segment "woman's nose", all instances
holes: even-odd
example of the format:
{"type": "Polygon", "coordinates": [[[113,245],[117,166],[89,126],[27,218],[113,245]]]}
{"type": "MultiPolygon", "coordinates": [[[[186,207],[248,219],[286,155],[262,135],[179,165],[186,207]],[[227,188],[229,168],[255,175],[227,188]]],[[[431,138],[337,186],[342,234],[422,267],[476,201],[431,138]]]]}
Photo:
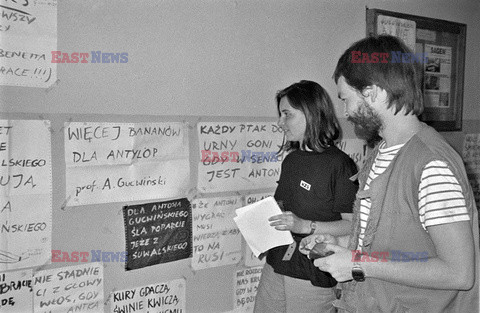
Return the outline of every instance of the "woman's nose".
{"type": "Polygon", "coordinates": [[[282,129],[283,129],[284,123],[283,118],[280,117],[277,122],[277,125],[282,129]]]}

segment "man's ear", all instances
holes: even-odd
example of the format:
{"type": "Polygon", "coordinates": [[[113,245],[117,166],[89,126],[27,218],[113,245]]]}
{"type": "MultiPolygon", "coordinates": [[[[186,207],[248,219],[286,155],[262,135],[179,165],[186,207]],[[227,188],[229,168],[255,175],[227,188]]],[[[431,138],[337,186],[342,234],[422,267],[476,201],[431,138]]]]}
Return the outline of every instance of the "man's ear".
{"type": "Polygon", "coordinates": [[[384,90],[376,85],[372,85],[364,88],[362,92],[362,95],[370,100],[370,103],[374,103],[375,101],[380,100],[385,91],[386,90],[384,90]]]}
{"type": "Polygon", "coordinates": [[[369,102],[374,102],[376,98],[376,90],[377,86],[375,85],[371,85],[373,86],[368,86],[363,89],[361,93],[363,97],[367,100],[367,98],[371,101],[369,102]]]}

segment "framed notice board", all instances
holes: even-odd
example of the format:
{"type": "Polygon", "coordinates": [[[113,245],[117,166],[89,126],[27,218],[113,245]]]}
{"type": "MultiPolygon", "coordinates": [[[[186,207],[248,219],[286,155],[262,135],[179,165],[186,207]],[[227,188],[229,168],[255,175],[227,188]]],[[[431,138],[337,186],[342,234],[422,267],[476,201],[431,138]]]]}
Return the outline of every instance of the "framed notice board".
{"type": "Polygon", "coordinates": [[[367,8],[366,13],[367,36],[386,34],[397,36],[405,42],[421,61],[423,66],[424,96],[425,109],[420,118],[424,121],[440,131],[460,131],[462,127],[462,117],[466,35],[466,25],[459,23],[418,16],[367,8]]]}

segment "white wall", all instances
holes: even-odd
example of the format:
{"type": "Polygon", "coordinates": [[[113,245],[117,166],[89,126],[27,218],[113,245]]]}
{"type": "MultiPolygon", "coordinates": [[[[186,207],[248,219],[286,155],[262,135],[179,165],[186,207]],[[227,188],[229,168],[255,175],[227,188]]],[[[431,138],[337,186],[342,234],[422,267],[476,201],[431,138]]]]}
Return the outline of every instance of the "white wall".
{"type": "Polygon", "coordinates": [[[365,6],[466,23],[468,28],[464,100],[464,119],[480,119],[480,112],[477,102],[480,97],[480,59],[477,54],[480,49],[480,8],[477,0],[383,1],[365,1],[349,0],[329,1],[307,0],[296,1],[278,0],[247,1],[237,0],[196,1],[174,0],[148,1],[144,0],[132,1],[119,0],[87,1],[61,0],[58,5],[58,49],[65,52],[88,52],[94,50],[109,52],[128,52],[129,59],[127,64],[58,64],[59,84],[47,92],[41,89],[9,87],[1,89],[0,111],[13,112],[90,113],[109,114],[114,111],[119,114],[261,116],[272,116],[274,112],[272,99],[276,91],[300,79],[316,80],[325,86],[332,96],[336,97],[336,91],[331,76],[338,57],[352,43],[365,35],[365,6]]]}

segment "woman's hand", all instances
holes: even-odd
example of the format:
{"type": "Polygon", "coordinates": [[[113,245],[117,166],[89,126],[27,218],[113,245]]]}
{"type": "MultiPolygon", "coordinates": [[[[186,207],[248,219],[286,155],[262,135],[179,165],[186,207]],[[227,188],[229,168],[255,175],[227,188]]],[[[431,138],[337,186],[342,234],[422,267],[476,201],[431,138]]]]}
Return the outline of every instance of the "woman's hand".
{"type": "Polygon", "coordinates": [[[268,220],[271,226],[275,227],[276,230],[288,230],[295,233],[300,234],[305,233],[304,222],[306,221],[298,217],[292,212],[286,211],[284,213],[272,216],[268,220]]]}
{"type": "Polygon", "coordinates": [[[275,227],[275,229],[283,231],[289,231],[300,234],[305,233],[310,233],[310,222],[297,217],[293,212],[287,211],[284,213],[270,217],[269,220],[271,226],[275,227]]]}

